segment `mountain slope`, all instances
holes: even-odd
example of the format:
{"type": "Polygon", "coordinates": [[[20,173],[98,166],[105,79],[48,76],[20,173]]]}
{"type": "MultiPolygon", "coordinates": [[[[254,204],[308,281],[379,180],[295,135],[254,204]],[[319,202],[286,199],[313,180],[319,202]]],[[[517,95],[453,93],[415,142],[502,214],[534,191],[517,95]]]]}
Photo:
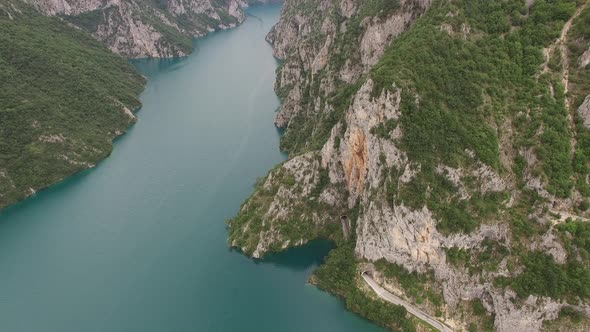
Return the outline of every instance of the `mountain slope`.
{"type": "Polygon", "coordinates": [[[174,57],[188,55],[192,49],[192,38],[204,35],[214,30],[230,28],[243,21],[245,17],[242,7],[247,5],[246,1],[238,0],[97,0],[84,1],[62,0],[26,0],[43,13],[61,17],[72,24],[91,33],[116,53],[129,58],[162,57],[174,57]]]}
{"type": "Polygon", "coordinates": [[[70,26],[60,19],[43,16],[24,3],[13,0],[1,0],[0,5],[0,97],[0,208],[13,203],[72,174],[92,166],[110,153],[112,146],[111,141],[136,120],[132,112],[140,106],[138,95],[143,90],[144,79],[122,58],[114,54],[88,34],[70,26]]]}
{"type": "MultiPolygon", "coordinates": [[[[278,72],[276,90],[284,101],[275,123],[286,129],[280,145],[293,157],[270,172],[259,184],[236,218],[229,221],[230,244],[256,257],[321,237],[333,239],[339,246],[312,280],[320,286],[344,297],[351,309],[370,316],[371,296],[358,274],[367,270],[389,290],[406,298],[458,329],[541,330],[546,321],[581,313],[590,316],[589,187],[588,84],[588,4],[584,1],[463,1],[459,0],[421,1],[287,0],[280,21],[268,36],[277,56],[285,60],[278,72]]],[[[385,326],[400,327],[379,317],[372,317],[385,326]]]]}

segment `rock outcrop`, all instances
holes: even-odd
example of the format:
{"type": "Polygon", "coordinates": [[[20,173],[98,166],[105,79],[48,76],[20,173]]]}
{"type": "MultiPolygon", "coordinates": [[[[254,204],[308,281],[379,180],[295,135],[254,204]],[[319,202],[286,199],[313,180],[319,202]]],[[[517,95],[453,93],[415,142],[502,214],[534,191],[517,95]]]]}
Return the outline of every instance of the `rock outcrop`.
{"type": "Polygon", "coordinates": [[[332,93],[340,81],[352,83],[365,74],[375,65],[393,39],[408,28],[431,4],[431,0],[400,1],[399,6],[391,9],[392,13],[381,13],[375,16],[365,15],[361,12],[363,2],[353,0],[331,1],[314,1],[313,9],[300,10],[306,6],[306,0],[285,1],[281,19],[266,37],[273,46],[275,56],[285,61],[279,72],[275,87],[283,99],[283,103],[276,117],[275,124],[280,127],[287,127],[292,119],[298,115],[311,116],[307,113],[318,111],[328,106],[309,99],[309,88],[319,87],[319,91],[313,91],[314,98],[325,97],[332,93]]]}
{"type": "Polygon", "coordinates": [[[588,95],[584,100],[577,110],[577,112],[579,116],[582,120],[583,125],[587,127],[588,128],[590,128],[590,95],[588,95]]]}

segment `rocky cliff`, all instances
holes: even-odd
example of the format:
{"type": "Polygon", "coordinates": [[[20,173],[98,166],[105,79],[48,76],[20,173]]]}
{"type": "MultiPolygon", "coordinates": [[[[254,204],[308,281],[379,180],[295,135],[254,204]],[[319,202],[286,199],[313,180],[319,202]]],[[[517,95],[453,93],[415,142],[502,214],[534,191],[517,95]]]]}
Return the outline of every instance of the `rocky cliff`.
{"type": "Polygon", "coordinates": [[[74,25],[90,32],[99,40],[103,42],[114,52],[130,58],[161,57],[174,57],[187,55],[192,49],[192,38],[204,35],[214,30],[230,28],[243,21],[245,17],[243,9],[248,3],[244,0],[155,0],[151,1],[127,0],[90,0],[86,1],[68,0],[27,0],[43,13],[60,17],[74,25]]]}
{"type": "MultiPolygon", "coordinates": [[[[501,4],[484,1],[419,1],[291,0],[286,2],[279,22],[267,37],[277,57],[284,60],[277,74],[276,91],[283,101],[274,123],[286,129],[280,145],[290,153],[291,159],[270,172],[243,206],[238,216],[229,221],[230,244],[255,257],[320,238],[330,238],[338,244],[336,251],[352,248],[355,273],[369,270],[387,289],[415,303],[457,330],[537,331],[543,329],[572,330],[589,328],[583,317],[590,315],[590,258],[589,185],[590,138],[588,128],[588,61],[590,10],[582,1],[508,1],[501,4]]],[[[357,290],[342,289],[336,278],[341,253],[333,254],[315,281],[321,286],[342,295],[353,310],[363,313],[360,305],[351,305],[357,290]]],[[[358,277],[350,277],[356,288],[369,293],[358,277]]],[[[372,318],[387,326],[398,328],[376,317],[372,318]]]]}

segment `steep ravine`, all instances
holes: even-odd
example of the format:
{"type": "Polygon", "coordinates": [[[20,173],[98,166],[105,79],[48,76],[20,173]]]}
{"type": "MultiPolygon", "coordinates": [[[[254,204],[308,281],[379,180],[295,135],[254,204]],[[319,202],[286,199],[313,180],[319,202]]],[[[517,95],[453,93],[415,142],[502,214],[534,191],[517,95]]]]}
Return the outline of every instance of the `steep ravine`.
{"type": "Polygon", "coordinates": [[[230,244],[255,258],[318,238],[330,238],[339,246],[311,281],[345,298],[350,309],[393,329],[412,329],[387,315],[375,314],[378,301],[357,274],[369,269],[382,286],[414,303],[458,330],[536,331],[541,330],[584,330],[588,328],[590,289],[588,173],[590,157],[587,121],[587,61],[589,13],[584,1],[508,1],[499,5],[483,1],[369,1],[287,0],[280,20],[267,37],[282,64],[274,87],[283,101],[274,123],[286,130],[280,144],[291,156],[262,179],[237,216],[229,221],[230,244]],[[543,60],[543,51],[565,32],[569,37],[567,64],[560,54],[543,60]],[[562,76],[575,77],[568,94],[573,101],[566,104],[562,76]]]}

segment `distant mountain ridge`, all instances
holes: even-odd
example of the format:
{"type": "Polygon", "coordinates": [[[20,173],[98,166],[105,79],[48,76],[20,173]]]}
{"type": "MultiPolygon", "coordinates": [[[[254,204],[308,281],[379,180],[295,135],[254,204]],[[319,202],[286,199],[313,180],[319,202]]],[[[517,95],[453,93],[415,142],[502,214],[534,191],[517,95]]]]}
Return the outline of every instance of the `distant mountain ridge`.
{"type": "Polygon", "coordinates": [[[192,49],[192,38],[202,36],[212,31],[234,27],[243,21],[245,17],[243,9],[248,6],[248,0],[86,0],[82,1],[70,0],[26,0],[36,8],[45,14],[60,17],[77,27],[89,32],[114,52],[129,58],[164,58],[184,56],[190,53],[192,49]]]}

